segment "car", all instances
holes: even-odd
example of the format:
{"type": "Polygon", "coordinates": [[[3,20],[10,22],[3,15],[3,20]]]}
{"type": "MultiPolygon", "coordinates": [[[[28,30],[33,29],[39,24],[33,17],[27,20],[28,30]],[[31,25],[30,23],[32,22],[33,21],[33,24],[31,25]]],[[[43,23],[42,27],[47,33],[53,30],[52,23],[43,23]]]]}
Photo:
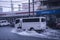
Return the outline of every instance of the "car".
{"type": "Polygon", "coordinates": [[[0,26],[7,26],[11,24],[6,20],[0,20],[0,26]]]}

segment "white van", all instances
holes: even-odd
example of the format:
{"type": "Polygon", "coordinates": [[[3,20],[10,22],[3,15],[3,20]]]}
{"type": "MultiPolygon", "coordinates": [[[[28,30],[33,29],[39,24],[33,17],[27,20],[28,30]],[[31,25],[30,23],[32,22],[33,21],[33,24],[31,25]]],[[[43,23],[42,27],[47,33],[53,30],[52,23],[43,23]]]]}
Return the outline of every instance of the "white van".
{"type": "Polygon", "coordinates": [[[46,29],[46,17],[30,17],[26,18],[22,18],[16,19],[15,24],[15,28],[17,29],[30,30],[30,31],[33,30],[42,30],[46,29]]]}

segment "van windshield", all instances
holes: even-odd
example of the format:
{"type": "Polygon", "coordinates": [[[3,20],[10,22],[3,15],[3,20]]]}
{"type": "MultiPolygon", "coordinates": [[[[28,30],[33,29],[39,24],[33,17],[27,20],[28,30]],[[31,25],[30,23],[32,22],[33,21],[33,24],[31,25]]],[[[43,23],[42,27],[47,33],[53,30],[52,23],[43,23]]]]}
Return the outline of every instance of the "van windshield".
{"type": "Polygon", "coordinates": [[[15,24],[16,22],[16,24],[20,22],[20,20],[16,20],[15,24]]]}
{"type": "Polygon", "coordinates": [[[30,19],[23,19],[23,22],[39,22],[39,18],[32,18],[30,19]]]}

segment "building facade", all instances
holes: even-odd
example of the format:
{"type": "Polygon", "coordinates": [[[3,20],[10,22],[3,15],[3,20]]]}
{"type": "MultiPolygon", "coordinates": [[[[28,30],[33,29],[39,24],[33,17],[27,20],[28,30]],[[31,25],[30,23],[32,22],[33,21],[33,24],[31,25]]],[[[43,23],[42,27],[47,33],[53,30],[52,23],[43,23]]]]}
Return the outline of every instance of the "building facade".
{"type": "Polygon", "coordinates": [[[60,22],[56,21],[60,19],[60,0],[40,0],[41,5],[40,5],[38,9],[36,14],[39,15],[43,15],[43,14],[47,16],[49,18],[48,23],[47,23],[49,27],[56,28],[60,28],[56,25],[59,24],[59,23],[60,22]],[[40,6],[46,6],[45,10],[43,7],[43,10],[40,6]]]}
{"type": "MultiPolygon", "coordinates": [[[[22,3],[22,8],[23,10],[27,10],[28,12],[29,8],[29,3],[22,3]]],[[[34,5],[34,11],[36,11],[37,10],[40,3],[41,2],[35,2],[34,5]]],[[[30,6],[30,11],[33,11],[33,3],[31,1],[30,6]]]]}
{"type": "Polygon", "coordinates": [[[60,9],[60,5],[58,4],[60,4],[60,0],[40,0],[41,4],[40,6],[46,6],[47,8],[45,9],[60,9]]]}

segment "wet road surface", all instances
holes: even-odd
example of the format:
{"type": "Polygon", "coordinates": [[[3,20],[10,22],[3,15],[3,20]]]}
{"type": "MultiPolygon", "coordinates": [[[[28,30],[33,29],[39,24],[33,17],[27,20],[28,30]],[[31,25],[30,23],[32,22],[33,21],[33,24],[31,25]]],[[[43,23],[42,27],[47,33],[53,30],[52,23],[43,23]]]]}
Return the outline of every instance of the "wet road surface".
{"type": "MultiPolygon", "coordinates": [[[[13,29],[12,27],[0,27],[0,40],[57,40],[57,39],[39,38],[39,37],[21,36],[21,35],[17,35],[17,34],[15,34],[10,31],[13,29]]],[[[60,34],[59,35],[60,35],[60,34]]],[[[59,40],[59,39],[58,39],[59,40]]]]}

